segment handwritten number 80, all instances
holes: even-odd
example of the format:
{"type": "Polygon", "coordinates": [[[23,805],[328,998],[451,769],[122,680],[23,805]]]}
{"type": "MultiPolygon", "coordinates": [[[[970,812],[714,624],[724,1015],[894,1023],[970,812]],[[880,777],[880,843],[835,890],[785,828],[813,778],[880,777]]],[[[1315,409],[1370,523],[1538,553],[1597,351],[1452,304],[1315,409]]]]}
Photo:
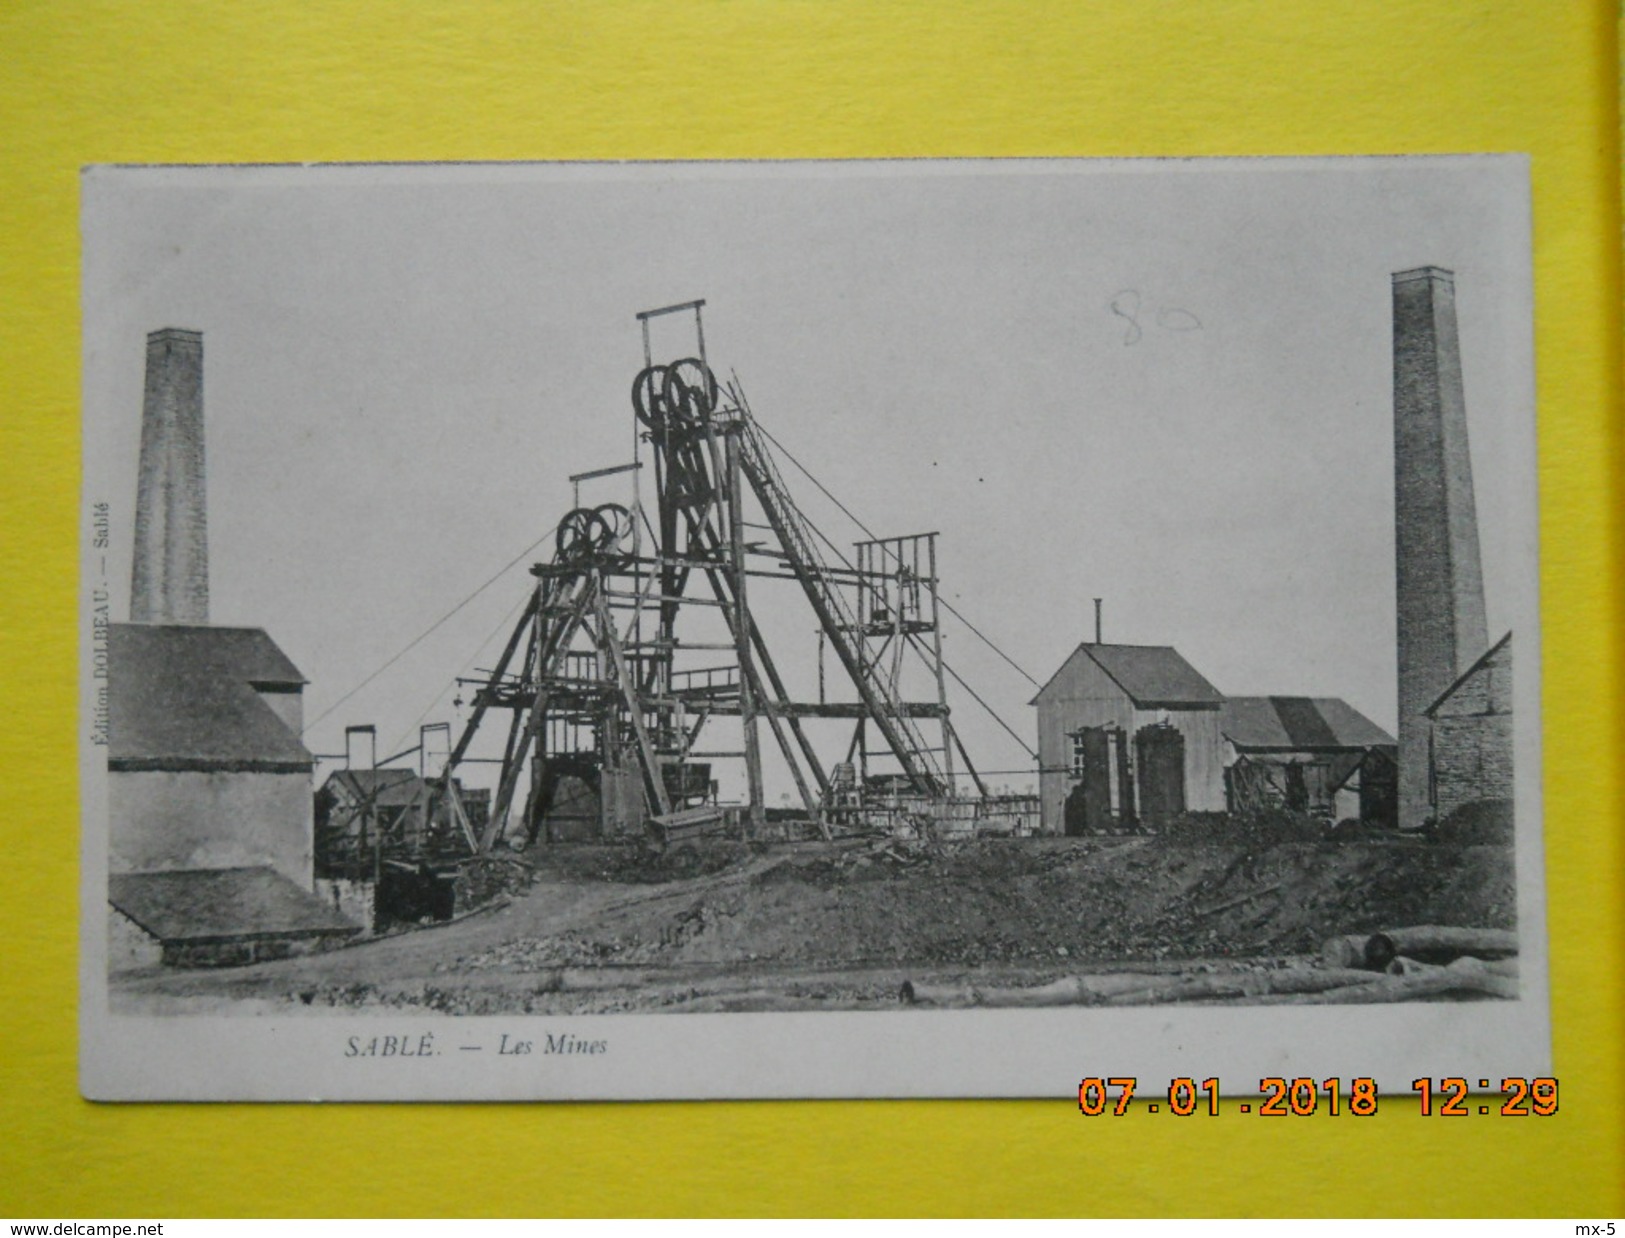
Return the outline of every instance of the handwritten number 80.
{"type": "MultiPolygon", "coordinates": [[[[1129,289],[1117,293],[1109,303],[1110,312],[1127,323],[1123,342],[1126,347],[1136,344],[1143,338],[1142,313],[1142,296],[1137,290],[1129,289]]],[[[1167,331],[1183,332],[1201,329],[1202,324],[1196,315],[1187,310],[1171,306],[1158,306],[1150,320],[1157,327],[1167,331]]]]}

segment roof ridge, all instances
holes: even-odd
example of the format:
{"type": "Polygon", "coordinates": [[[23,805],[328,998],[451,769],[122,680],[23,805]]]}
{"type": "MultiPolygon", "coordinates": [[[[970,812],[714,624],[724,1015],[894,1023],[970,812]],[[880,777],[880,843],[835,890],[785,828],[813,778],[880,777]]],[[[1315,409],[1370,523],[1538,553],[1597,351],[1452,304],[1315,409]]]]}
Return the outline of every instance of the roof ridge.
{"type": "Polygon", "coordinates": [[[1080,656],[1086,657],[1120,691],[1142,708],[1177,706],[1212,708],[1222,703],[1224,696],[1175,646],[1167,644],[1128,644],[1086,641],[1078,644],[1028,703],[1034,704],[1050,690],[1062,673],[1080,656]]]}
{"type": "Polygon", "coordinates": [[[130,628],[257,632],[268,635],[264,625],[246,624],[204,624],[151,621],[121,620],[111,622],[108,626],[130,628]]]}

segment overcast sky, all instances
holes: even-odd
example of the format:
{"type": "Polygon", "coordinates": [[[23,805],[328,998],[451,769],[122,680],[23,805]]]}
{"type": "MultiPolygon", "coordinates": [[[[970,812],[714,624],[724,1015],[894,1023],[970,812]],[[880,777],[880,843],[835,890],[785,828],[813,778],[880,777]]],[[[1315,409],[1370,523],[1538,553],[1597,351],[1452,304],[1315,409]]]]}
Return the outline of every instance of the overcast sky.
{"type": "MultiPolygon", "coordinates": [[[[346,723],[377,723],[381,746],[415,743],[417,720],[457,722],[452,678],[491,663],[530,582],[525,558],[365,689],[315,723],[336,701],[555,525],[571,504],[568,474],[630,460],[634,439],[628,389],[643,360],[636,310],[703,296],[707,351],[719,371],[737,371],[759,421],[878,534],[939,530],[944,595],[1040,682],[1092,631],[1092,596],[1104,596],[1106,640],[1175,646],[1224,693],[1342,696],[1391,731],[1395,717],[1390,273],[1425,264],[1454,269],[1492,638],[1534,618],[1534,469],[1527,171],[1517,157],[1316,161],[500,166],[90,170],[84,179],[85,501],[112,504],[114,615],[126,617],[146,333],[170,325],[204,332],[212,621],[265,627],[306,675],[307,744],[338,753],[346,723]]],[[[1032,685],[950,620],[948,660],[1032,744],[1032,685]]],[[[815,696],[815,621],[792,584],[753,594],[796,695],[815,696]]],[[[1023,751],[960,692],[954,714],[981,766],[1002,772],[1031,764],[1023,751]]],[[[836,543],[862,536],[785,462],[791,493],[836,543]]],[[[654,340],[667,359],[693,350],[673,318],[654,340]]],[[[591,503],[628,499],[624,477],[585,490],[591,503]]]]}

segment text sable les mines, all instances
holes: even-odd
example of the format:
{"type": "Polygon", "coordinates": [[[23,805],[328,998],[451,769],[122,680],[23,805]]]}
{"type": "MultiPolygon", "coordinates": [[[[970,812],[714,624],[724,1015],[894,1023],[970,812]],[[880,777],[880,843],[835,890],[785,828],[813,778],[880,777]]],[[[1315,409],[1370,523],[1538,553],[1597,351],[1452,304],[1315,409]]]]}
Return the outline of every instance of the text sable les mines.
{"type": "MultiPolygon", "coordinates": [[[[445,1051],[444,1043],[437,1044],[434,1031],[419,1034],[363,1036],[348,1036],[343,1055],[348,1058],[367,1057],[422,1057],[441,1056],[445,1051]]],[[[536,1053],[549,1054],[598,1055],[608,1053],[608,1040],[586,1040],[571,1033],[542,1035],[539,1051],[536,1041],[516,1038],[507,1033],[501,1033],[496,1052],[498,1056],[521,1056],[536,1053]]],[[[480,1044],[458,1044],[453,1051],[480,1052],[487,1046],[480,1044]]]]}

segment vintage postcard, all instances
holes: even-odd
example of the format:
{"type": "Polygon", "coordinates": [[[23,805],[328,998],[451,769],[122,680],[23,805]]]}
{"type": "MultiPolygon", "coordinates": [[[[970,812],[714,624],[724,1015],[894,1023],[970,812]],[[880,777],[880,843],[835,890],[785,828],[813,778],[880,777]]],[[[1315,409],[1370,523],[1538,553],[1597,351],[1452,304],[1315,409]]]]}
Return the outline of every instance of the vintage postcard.
{"type": "Polygon", "coordinates": [[[1523,156],[1279,160],[99,167],[83,173],[83,1090],[95,1100],[184,1100],[1056,1096],[1096,1113],[1132,1085],[1177,1113],[1238,1093],[1299,1112],[1433,1087],[1508,1093],[1550,1074],[1543,884],[1530,195],[1523,156]]]}

